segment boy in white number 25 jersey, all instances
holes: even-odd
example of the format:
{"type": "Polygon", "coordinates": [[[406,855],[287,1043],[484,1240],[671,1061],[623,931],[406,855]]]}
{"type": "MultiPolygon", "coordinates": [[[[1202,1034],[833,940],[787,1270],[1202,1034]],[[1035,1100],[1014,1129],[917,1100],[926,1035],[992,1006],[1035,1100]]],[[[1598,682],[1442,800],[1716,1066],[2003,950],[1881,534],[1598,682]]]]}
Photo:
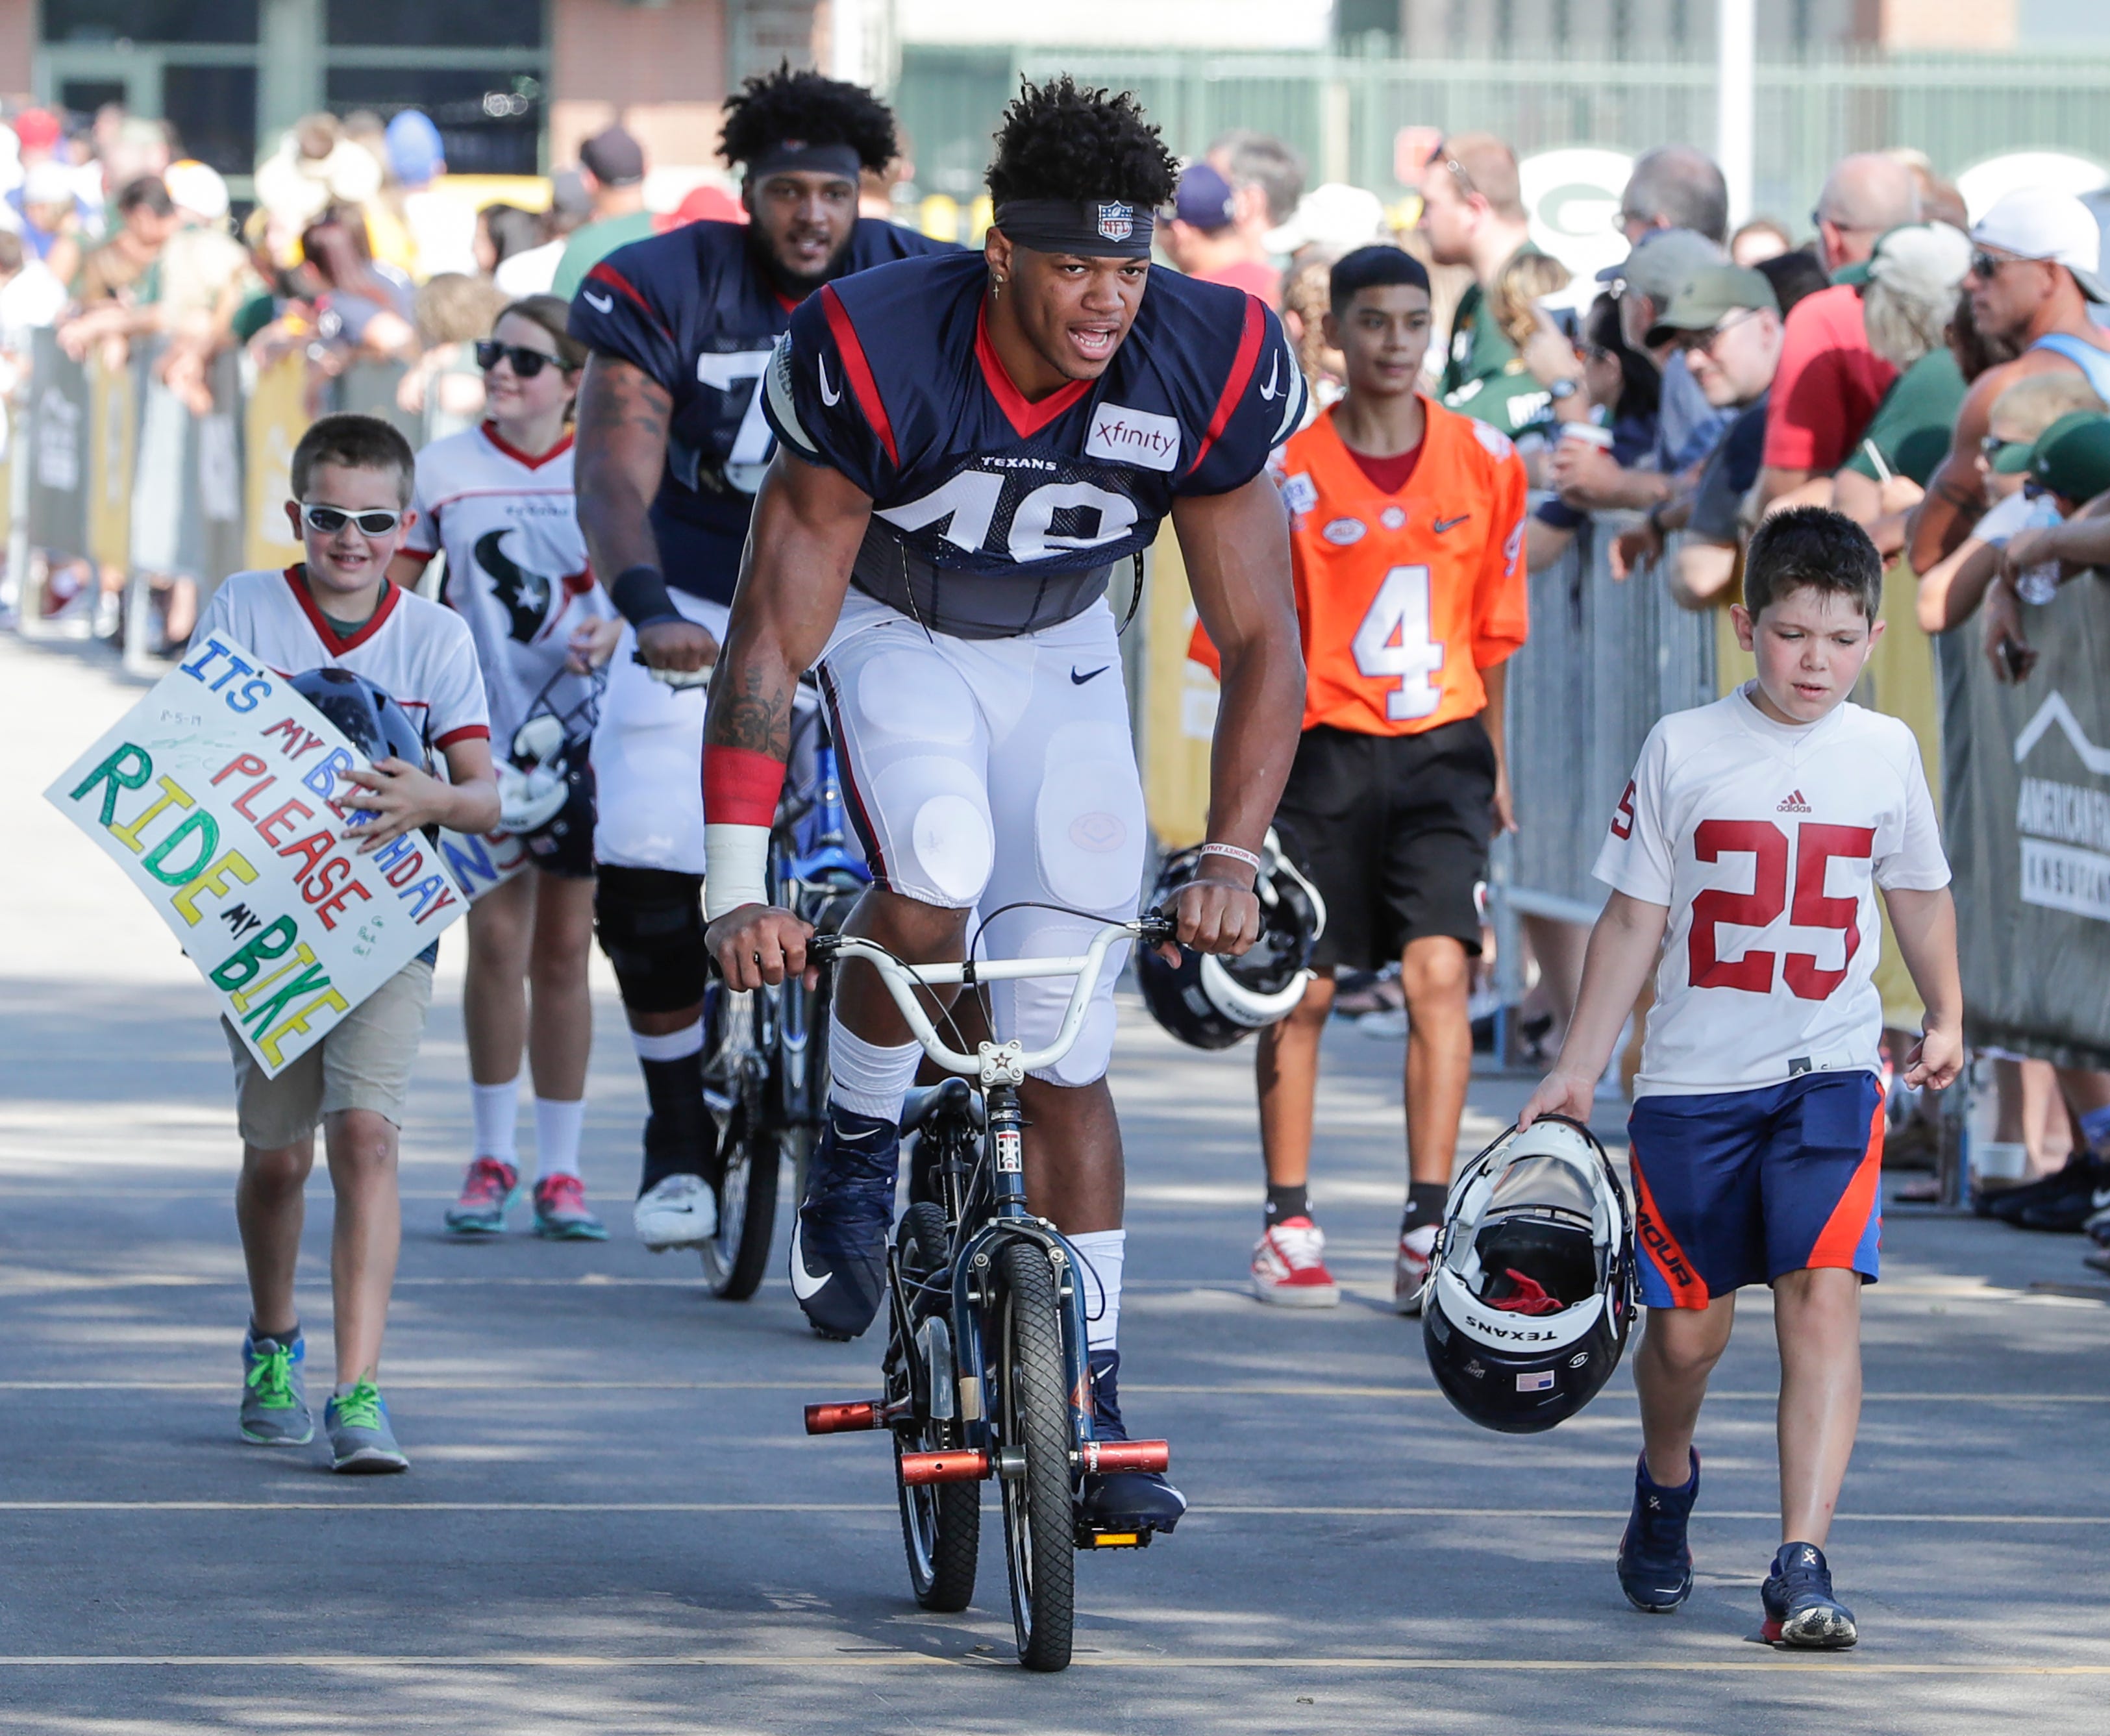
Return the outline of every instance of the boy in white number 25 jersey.
{"type": "Polygon", "coordinates": [[[1871,981],[1881,936],[1874,889],[1881,887],[1901,952],[1928,1010],[1922,1040],[1907,1062],[1907,1083],[1942,1089],[1960,1069],[1962,1004],[1949,877],[1915,741],[1904,723],[1845,702],[1879,637],[1881,562],[1864,531],[1838,514],[1804,507],[1772,518],[1752,537],[1735,626],[1759,677],[1718,702],[1659,720],[1619,805],[1594,872],[1614,889],[1591,938],[1577,1010],[1559,1061],[1519,1119],[1554,1113],[1583,1121],[1621,1026],[1653,965],[1656,979],[1629,1133],[1646,1335],[1635,1364],[1645,1436],[1632,1517],[1618,1556],[1622,1589],[1639,1608],[1664,1613],[1682,1603],[1693,1584],[1686,1529],[1700,1482],[1693,1436],[1709,1371],[1728,1344],[1736,1289],[1755,1282],[1772,1285],[1782,1371],[1779,1427],[1782,1541],[1762,1590],[1766,1639],[1785,1646],[1841,1648],[1858,1638],[1852,1614],[1836,1599],[1822,1550],[1858,1426],[1859,1285],[1877,1278],[1884,1106],[1879,1077],[1881,1002],[1871,981]]]}

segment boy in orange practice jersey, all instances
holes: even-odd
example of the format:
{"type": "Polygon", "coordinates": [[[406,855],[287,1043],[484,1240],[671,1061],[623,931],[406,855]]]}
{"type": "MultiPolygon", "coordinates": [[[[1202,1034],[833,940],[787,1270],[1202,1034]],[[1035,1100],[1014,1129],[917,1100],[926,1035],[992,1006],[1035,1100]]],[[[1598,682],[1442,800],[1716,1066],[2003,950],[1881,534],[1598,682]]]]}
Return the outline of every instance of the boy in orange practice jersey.
{"type": "MultiPolygon", "coordinates": [[[[1292,519],[1295,586],[1308,678],[1302,741],[1279,811],[1286,842],[1325,899],[1328,918],[1313,961],[1318,974],[1297,1010],[1261,1035],[1256,1067],[1267,1190],[1266,1228],[1252,1261],[1254,1293],[1268,1303],[1324,1307],[1339,1299],[1306,1199],[1320,1036],[1333,999],[1335,970],[1399,960],[1410,1026],[1405,1072],[1410,1187],[1394,1270],[1399,1312],[1417,1313],[1451,1170],[1472,1061],[1467,990],[1481,928],[1476,895],[1493,830],[1512,827],[1502,752],[1503,664],[1527,637],[1527,590],[1522,555],[1527,487],[1524,467],[1506,435],[1435,404],[1416,389],[1431,331],[1428,274],[1402,250],[1371,246],[1351,253],[1333,267],[1324,338],[1346,358],[1347,396],[1289,441],[1275,456],[1292,519]]],[[[1198,628],[1194,655],[1211,660],[1198,628]]]]}

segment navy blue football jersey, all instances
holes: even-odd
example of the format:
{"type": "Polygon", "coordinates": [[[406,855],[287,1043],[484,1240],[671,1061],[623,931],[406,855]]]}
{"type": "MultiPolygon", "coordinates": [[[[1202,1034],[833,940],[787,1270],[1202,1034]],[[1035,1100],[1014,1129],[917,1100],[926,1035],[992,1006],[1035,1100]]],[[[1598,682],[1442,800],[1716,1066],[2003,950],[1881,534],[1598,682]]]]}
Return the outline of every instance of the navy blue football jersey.
{"type": "MultiPolygon", "coordinates": [[[[758,400],[771,351],[796,307],[752,261],[744,224],[701,220],[617,250],[591,268],[571,306],[568,330],[591,348],[633,363],[672,395],[667,469],[650,513],[668,586],[723,603],[731,601],[756,489],[775,446],[758,400]]],[[[882,220],[859,220],[843,266],[845,272],[953,247],[882,220]]]]}
{"type": "Polygon", "coordinates": [[[1302,419],[1306,388],[1278,318],[1245,292],[1152,269],[1133,326],[1104,373],[1031,403],[1020,394],[989,340],[982,310],[987,265],[979,254],[906,261],[826,286],[798,310],[772,363],[764,407],[770,423],[790,451],[838,470],[873,499],[875,513],[852,576],[858,587],[937,630],[967,637],[1003,637],[1050,625],[1079,614],[1104,591],[1113,563],[1149,545],[1176,496],[1224,493],[1248,483],[1302,419]]]}

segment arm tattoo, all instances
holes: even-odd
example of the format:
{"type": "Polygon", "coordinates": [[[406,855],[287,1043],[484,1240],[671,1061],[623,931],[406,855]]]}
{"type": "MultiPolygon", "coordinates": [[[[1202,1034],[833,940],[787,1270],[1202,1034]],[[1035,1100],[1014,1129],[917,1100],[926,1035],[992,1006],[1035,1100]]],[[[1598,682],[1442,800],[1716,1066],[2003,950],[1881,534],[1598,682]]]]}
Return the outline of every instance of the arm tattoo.
{"type": "Polygon", "coordinates": [[[712,683],[705,727],[706,742],[762,752],[780,761],[788,761],[790,749],[791,691],[756,659],[750,659],[736,639],[719,663],[712,683]]]}
{"type": "Polygon", "coordinates": [[[582,456],[612,434],[627,430],[664,442],[671,414],[672,397],[664,388],[633,365],[596,355],[588,376],[591,389],[582,392],[577,408],[579,444],[582,456]]]}

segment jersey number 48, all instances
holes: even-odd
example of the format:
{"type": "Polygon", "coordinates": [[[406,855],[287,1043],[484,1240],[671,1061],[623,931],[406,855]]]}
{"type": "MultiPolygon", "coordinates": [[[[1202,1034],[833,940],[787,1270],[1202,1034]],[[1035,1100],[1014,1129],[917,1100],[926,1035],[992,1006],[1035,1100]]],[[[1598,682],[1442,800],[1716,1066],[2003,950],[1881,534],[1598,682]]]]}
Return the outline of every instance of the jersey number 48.
{"type": "Polygon", "coordinates": [[[1429,716],[1442,702],[1442,690],[1433,679],[1444,666],[1446,650],[1432,638],[1431,570],[1426,564],[1396,566],[1388,571],[1351,644],[1359,673],[1369,678],[1397,678],[1397,687],[1386,696],[1387,718],[1399,722],[1429,716]]]}

